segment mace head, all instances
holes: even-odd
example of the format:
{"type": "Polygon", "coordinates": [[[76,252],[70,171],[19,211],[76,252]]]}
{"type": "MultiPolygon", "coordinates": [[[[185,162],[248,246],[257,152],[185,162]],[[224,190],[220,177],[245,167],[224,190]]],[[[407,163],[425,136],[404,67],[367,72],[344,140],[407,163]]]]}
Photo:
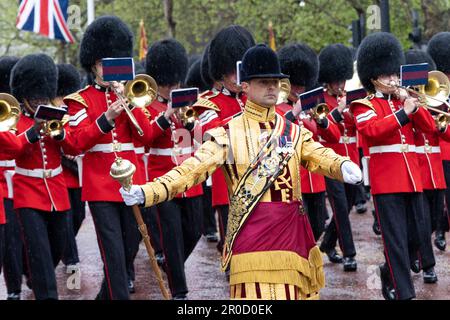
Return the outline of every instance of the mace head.
{"type": "Polygon", "coordinates": [[[126,159],[122,159],[121,157],[117,157],[111,167],[110,172],[111,177],[120,183],[125,190],[129,190],[132,185],[132,179],[136,169],[135,165],[126,159]]]}

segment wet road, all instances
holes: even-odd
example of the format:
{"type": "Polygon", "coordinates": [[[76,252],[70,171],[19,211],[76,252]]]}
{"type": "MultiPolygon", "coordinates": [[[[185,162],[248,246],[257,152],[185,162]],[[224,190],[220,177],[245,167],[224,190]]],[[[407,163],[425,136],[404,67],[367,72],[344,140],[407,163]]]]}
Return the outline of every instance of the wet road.
{"type": "MultiPolygon", "coordinates": [[[[350,273],[343,272],[342,265],[330,264],[325,256],[326,287],[321,292],[321,299],[382,299],[379,278],[376,273],[376,266],[383,261],[381,237],[375,235],[372,231],[372,216],[369,211],[363,215],[351,212],[351,220],[357,252],[358,271],[350,273]]],[[[77,239],[80,253],[81,265],[80,290],[76,289],[78,282],[65,273],[65,268],[61,263],[56,269],[60,299],[94,299],[96,295],[102,279],[102,267],[91,217],[88,213],[77,239]]],[[[186,270],[189,292],[188,299],[229,299],[228,285],[224,274],[220,272],[219,254],[214,243],[207,243],[203,237],[186,263],[186,270]]],[[[437,284],[424,284],[421,274],[413,274],[416,291],[417,299],[450,299],[450,252],[441,252],[435,249],[435,255],[437,263],[436,270],[439,280],[437,284]]],[[[145,248],[142,243],[135,263],[136,273],[136,293],[131,295],[131,299],[162,299],[157,283],[150,268],[145,248]]],[[[33,293],[23,284],[22,299],[33,299],[33,293]]],[[[0,278],[0,299],[6,299],[6,292],[3,277],[0,278]]]]}

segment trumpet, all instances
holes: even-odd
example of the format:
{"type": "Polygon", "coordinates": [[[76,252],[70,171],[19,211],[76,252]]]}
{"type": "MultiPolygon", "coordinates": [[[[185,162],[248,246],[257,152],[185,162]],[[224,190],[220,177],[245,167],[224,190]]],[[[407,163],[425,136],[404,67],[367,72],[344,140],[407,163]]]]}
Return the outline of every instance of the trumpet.
{"type": "Polygon", "coordinates": [[[45,135],[46,135],[53,138],[63,133],[63,129],[64,125],[68,122],[70,116],[66,115],[65,115],[62,120],[49,120],[44,122],[42,129],[45,135]]]}
{"type": "Polygon", "coordinates": [[[116,95],[122,102],[125,111],[128,116],[138,132],[141,137],[144,133],[128,106],[125,100],[128,100],[130,104],[134,106],[134,107],[143,108],[151,103],[156,99],[157,93],[157,86],[156,82],[153,78],[148,75],[142,74],[136,76],[133,80],[127,82],[123,94],[119,93],[113,86],[112,89],[116,95]]]}
{"type": "Polygon", "coordinates": [[[189,125],[194,124],[195,122],[198,118],[198,114],[192,107],[188,106],[180,108],[179,109],[177,112],[177,116],[185,127],[189,125]]]}
{"type": "Polygon", "coordinates": [[[406,87],[398,85],[390,85],[384,84],[377,80],[372,80],[373,84],[378,86],[387,88],[392,89],[393,87],[398,88],[404,89],[409,93],[418,96],[420,101],[424,108],[446,116],[450,118],[450,113],[441,110],[436,108],[438,106],[444,104],[448,107],[450,107],[449,103],[445,100],[447,99],[450,92],[450,83],[446,75],[439,71],[429,71],[428,83],[424,85],[412,87],[406,87]]]}
{"type": "Polygon", "coordinates": [[[12,130],[16,130],[16,126],[20,116],[20,105],[16,98],[9,94],[5,93],[0,93],[0,132],[3,132],[12,130]]]}
{"type": "Polygon", "coordinates": [[[445,131],[446,127],[447,128],[450,121],[450,117],[444,114],[440,114],[433,116],[436,126],[439,131],[445,131]]]}
{"type": "Polygon", "coordinates": [[[325,103],[321,103],[312,109],[312,116],[315,120],[319,122],[324,120],[327,116],[329,112],[329,108],[327,104],[325,103]]]}

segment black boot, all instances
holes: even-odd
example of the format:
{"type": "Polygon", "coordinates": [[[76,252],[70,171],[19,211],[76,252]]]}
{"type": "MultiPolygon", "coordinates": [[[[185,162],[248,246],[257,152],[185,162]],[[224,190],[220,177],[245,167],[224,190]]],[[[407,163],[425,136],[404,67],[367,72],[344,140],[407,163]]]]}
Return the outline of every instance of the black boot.
{"type": "Polygon", "coordinates": [[[426,269],[423,270],[423,279],[424,283],[431,284],[435,283],[439,280],[438,279],[433,267],[426,269]]]}
{"type": "Polygon", "coordinates": [[[382,264],[379,266],[380,272],[380,276],[382,288],[382,294],[385,300],[396,300],[396,295],[395,290],[392,283],[388,268],[387,268],[386,264],[382,264]]]}
{"type": "Polygon", "coordinates": [[[357,270],[357,263],[354,257],[344,257],[343,261],[343,265],[344,271],[348,272],[352,272],[357,270]]]}
{"type": "Polygon", "coordinates": [[[446,247],[446,243],[445,234],[443,231],[436,231],[435,236],[435,238],[434,243],[437,248],[442,251],[445,251],[446,247]]]}
{"type": "Polygon", "coordinates": [[[417,274],[419,273],[421,269],[419,260],[416,260],[412,262],[411,263],[410,267],[411,271],[412,271],[417,274]]]}
{"type": "Polygon", "coordinates": [[[359,203],[355,205],[356,211],[358,214],[362,214],[366,212],[367,211],[367,207],[365,202],[361,202],[363,203],[359,203]]]}
{"type": "Polygon", "coordinates": [[[334,248],[333,249],[326,251],[325,251],[321,249],[322,252],[325,252],[328,257],[329,261],[333,263],[341,263],[343,262],[343,258],[338,254],[334,248]]]}

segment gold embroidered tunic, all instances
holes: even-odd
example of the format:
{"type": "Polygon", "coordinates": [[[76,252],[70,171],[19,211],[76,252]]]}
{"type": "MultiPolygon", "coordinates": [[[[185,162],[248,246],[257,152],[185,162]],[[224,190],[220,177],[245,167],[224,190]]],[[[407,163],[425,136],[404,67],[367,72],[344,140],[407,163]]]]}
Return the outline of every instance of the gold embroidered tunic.
{"type": "MultiPolygon", "coordinates": [[[[261,226],[252,222],[253,218],[261,214],[257,207],[250,215],[246,223],[241,223],[242,210],[231,201],[226,244],[234,243],[229,238],[234,234],[238,234],[235,245],[230,248],[231,261],[226,261],[224,268],[230,263],[231,298],[308,298],[317,297],[318,292],[324,285],[323,264],[320,252],[313,240],[308,239],[309,245],[293,246],[302,249],[294,250],[288,246],[284,248],[276,239],[284,239],[273,233],[275,246],[261,246],[255,251],[242,243],[252,243],[246,236],[261,226]],[[255,227],[247,232],[246,224],[255,227]],[[239,251],[233,253],[233,248],[239,251]]],[[[250,164],[272,133],[283,132],[283,126],[287,121],[275,112],[275,107],[265,108],[247,100],[243,113],[232,118],[223,126],[207,131],[208,141],[204,142],[193,156],[167,173],[142,187],[145,197],[145,206],[151,206],[171,199],[176,195],[207,179],[216,169],[221,168],[226,178],[230,197],[234,194],[241,178],[245,173],[250,164]]],[[[257,206],[265,205],[264,212],[271,212],[270,205],[274,203],[274,216],[278,212],[282,214],[283,208],[295,208],[295,213],[301,204],[300,169],[301,164],[308,170],[342,181],[341,163],[350,159],[335,154],[331,149],[323,147],[320,143],[313,141],[311,132],[292,123],[292,132],[299,138],[293,154],[282,172],[267,191],[262,196],[257,206]]],[[[310,233],[309,222],[304,214],[297,214],[303,220],[300,224],[302,229],[306,223],[310,233]]],[[[299,222],[289,222],[294,225],[299,222]]]]}

